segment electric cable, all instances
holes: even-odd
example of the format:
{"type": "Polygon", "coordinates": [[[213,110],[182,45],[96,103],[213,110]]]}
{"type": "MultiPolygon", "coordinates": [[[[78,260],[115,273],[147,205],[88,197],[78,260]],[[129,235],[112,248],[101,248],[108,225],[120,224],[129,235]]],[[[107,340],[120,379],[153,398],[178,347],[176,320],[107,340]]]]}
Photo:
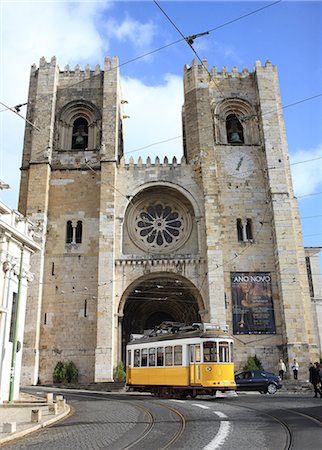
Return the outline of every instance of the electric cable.
{"type": "MultiPolygon", "coordinates": [[[[114,70],[143,58],[150,55],[160,51],[164,49],[174,45],[180,42],[187,41],[188,38],[186,38],[182,35],[182,39],[177,40],[165,45],[133,58],[117,65],[108,71],[114,70]]],[[[270,4],[245,14],[229,21],[228,21],[205,32],[194,35],[193,36],[199,37],[200,35],[209,34],[214,31],[224,27],[230,24],[243,19],[254,14],[281,2],[282,0],[277,1],[270,4]]],[[[81,80],[71,84],[66,88],[69,88],[85,82],[86,80],[81,80]]],[[[38,98],[51,97],[51,93],[46,95],[43,95],[38,98]]],[[[10,109],[8,106],[5,110],[0,111],[1,112],[10,109]]],[[[99,76],[100,74],[96,75],[99,76]]]]}

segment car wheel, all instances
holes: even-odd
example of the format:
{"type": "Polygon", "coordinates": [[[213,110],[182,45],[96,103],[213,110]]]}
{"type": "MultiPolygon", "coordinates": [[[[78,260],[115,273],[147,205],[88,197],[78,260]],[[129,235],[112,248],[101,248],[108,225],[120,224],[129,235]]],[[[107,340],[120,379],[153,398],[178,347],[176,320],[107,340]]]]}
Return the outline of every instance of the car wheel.
{"type": "Polygon", "coordinates": [[[273,383],[269,383],[267,387],[267,392],[270,394],[275,394],[277,390],[276,385],[273,383]]]}

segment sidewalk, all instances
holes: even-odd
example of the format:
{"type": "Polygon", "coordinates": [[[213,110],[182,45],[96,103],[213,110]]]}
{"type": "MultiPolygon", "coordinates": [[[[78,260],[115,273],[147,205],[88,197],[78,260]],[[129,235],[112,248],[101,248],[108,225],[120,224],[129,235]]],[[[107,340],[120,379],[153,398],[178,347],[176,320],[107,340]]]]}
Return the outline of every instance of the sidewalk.
{"type": "Polygon", "coordinates": [[[68,415],[70,411],[70,407],[66,405],[64,400],[54,399],[54,403],[48,403],[45,398],[27,394],[21,392],[19,400],[11,404],[3,403],[5,404],[0,405],[0,445],[2,444],[21,437],[47,426],[63,418],[68,415]],[[37,422],[32,422],[32,414],[36,416],[37,422]],[[36,411],[40,411],[32,413],[32,411],[36,411]],[[10,427],[12,431],[9,431],[10,427]]]}

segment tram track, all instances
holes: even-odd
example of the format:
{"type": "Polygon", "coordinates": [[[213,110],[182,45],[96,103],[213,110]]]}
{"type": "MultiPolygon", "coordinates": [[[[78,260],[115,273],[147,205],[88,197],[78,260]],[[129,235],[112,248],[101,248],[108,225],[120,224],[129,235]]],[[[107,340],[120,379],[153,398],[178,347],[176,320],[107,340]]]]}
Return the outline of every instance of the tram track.
{"type": "MultiPolygon", "coordinates": [[[[132,449],[139,445],[138,449],[144,448],[144,440],[150,438],[157,424],[164,422],[160,419],[148,408],[139,404],[139,401],[125,400],[122,396],[113,394],[104,395],[104,393],[99,394],[95,393],[80,393],[68,392],[73,397],[77,397],[94,399],[105,400],[109,399],[114,400],[118,400],[122,399],[122,402],[138,409],[143,412],[147,419],[146,425],[143,431],[134,439],[124,446],[120,447],[120,450],[127,450],[132,449]]],[[[174,419],[171,423],[179,423],[179,427],[169,440],[164,444],[159,447],[154,447],[154,450],[166,450],[176,443],[183,433],[186,427],[186,420],[183,414],[176,409],[168,405],[158,402],[153,401],[151,404],[165,409],[179,418],[176,422],[174,419]]]]}
{"type": "MultiPolygon", "coordinates": [[[[169,448],[177,442],[183,433],[186,427],[186,420],[184,416],[181,412],[174,408],[162,403],[156,402],[152,403],[167,410],[176,415],[179,419],[179,426],[177,430],[173,435],[169,441],[159,447],[154,447],[155,450],[165,450],[169,448]]],[[[136,446],[141,443],[144,445],[143,441],[149,437],[148,435],[153,433],[156,424],[162,422],[155,417],[148,408],[144,407],[140,405],[131,403],[133,405],[139,408],[145,412],[151,418],[150,423],[148,427],[139,437],[134,440],[128,445],[122,448],[122,450],[127,450],[136,446]]],[[[171,421],[174,423],[176,421],[171,421]]]]}
{"type": "MultiPolygon", "coordinates": [[[[286,438],[282,450],[290,450],[297,446],[296,445],[294,437],[294,433],[291,427],[288,422],[292,419],[288,416],[288,421],[269,412],[264,411],[258,408],[256,408],[243,404],[234,404],[222,401],[221,403],[233,407],[248,409],[248,410],[256,412],[256,413],[270,418],[281,425],[284,430],[286,438]]],[[[315,417],[305,413],[286,408],[279,408],[278,411],[280,413],[286,412],[287,414],[291,414],[302,417],[312,422],[322,428],[322,421],[315,417]]]]}

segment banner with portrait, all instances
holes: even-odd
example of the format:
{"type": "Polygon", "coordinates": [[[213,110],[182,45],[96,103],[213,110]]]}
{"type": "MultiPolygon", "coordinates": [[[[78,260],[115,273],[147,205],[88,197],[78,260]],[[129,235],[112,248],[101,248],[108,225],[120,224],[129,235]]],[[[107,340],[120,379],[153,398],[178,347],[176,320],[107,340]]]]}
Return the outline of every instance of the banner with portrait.
{"type": "Polygon", "coordinates": [[[276,332],[273,303],[272,299],[271,276],[270,272],[231,272],[231,279],[232,310],[233,318],[233,334],[275,334],[276,332]]]}

